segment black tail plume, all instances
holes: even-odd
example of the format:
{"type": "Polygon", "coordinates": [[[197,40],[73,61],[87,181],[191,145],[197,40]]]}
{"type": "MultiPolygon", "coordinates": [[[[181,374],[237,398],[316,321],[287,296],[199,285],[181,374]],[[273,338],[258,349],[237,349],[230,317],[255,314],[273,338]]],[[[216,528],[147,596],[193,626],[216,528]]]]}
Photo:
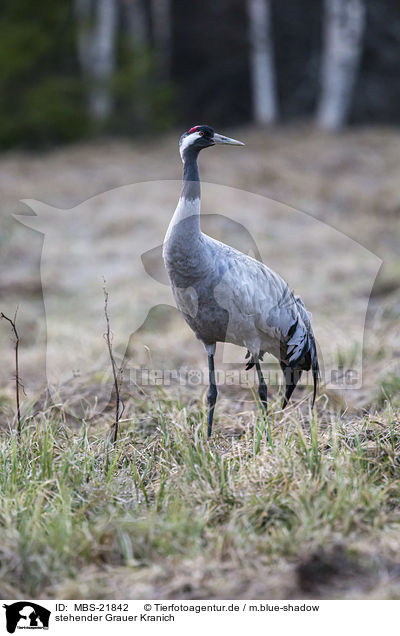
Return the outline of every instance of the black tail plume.
{"type": "Polygon", "coordinates": [[[317,393],[320,377],[320,372],[318,359],[315,341],[313,336],[311,342],[311,364],[313,379],[314,386],[313,393],[313,397],[312,408],[314,408],[317,393]]]}
{"type": "Polygon", "coordinates": [[[286,387],[285,388],[285,395],[282,402],[282,410],[285,409],[295,388],[299,381],[302,373],[302,371],[300,368],[294,369],[290,366],[281,361],[280,365],[285,378],[286,387]]]}

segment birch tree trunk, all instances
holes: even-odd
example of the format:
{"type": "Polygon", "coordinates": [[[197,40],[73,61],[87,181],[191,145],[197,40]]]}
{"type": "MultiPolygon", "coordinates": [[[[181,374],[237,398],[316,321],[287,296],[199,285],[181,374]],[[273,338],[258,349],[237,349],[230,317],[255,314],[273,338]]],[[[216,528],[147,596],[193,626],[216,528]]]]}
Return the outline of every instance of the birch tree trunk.
{"type": "Polygon", "coordinates": [[[88,81],[88,108],[91,118],[100,124],[106,121],[112,113],[113,107],[113,99],[111,83],[112,76],[115,69],[116,61],[117,2],[118,0],[75,0],[76,11],[78,19],[78,48],[80,63],[88,81]]]}
{"type": "Polygon", "coordinates": [[[333,131],[340,129],[347,121],[349,113],[362,50],[362,43],[365,21],[365,9],[364,0],[325,0],[324,17],[324,36],[321,82],[321,94],[317,117],[318,125],[323,129],[333,131]]]}
{"type": "Polygon", "coordinates": [[[270,0],[247,0],[247,7],[249,19],[250,60],[251,68],[253,114],[254,122],[259,125],[267,125],[276,121],[277,115],[277,102],[272,33],[270,11],[270,0]]]}
{"type": "Polygon", "coordinates": [[[156,62],[159,75],[161,79],[169,79],[171,72],[171,61],[172,31],[171,0],[151,0],[151,5],[152,27],[154,45],[156,56],[156,62]]]}

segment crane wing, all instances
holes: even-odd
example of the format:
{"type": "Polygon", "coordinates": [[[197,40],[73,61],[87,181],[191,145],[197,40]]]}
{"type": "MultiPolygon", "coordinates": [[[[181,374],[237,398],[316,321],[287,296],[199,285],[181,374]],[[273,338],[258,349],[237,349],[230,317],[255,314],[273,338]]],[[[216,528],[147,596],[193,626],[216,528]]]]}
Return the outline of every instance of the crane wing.
{"type": "Polygon", "coordinates": [[[297,366],[311,346],[310,340],[313,336],[309,316],[301,299],[295,296],[285,281],[275,272],[262,263],[215,240],[219,247],[215,251],[220,279],[215,291],[216,300],[229,312],[234,325],[240,320],[250,322],[270,342],[275,344],[272,350],[268,350],[290,366],[297,366]]]}

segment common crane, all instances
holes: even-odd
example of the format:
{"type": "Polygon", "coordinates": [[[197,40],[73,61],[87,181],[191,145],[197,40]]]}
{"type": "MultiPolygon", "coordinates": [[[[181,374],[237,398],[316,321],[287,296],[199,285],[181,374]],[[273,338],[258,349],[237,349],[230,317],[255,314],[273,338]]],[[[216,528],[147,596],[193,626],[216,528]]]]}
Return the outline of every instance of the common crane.
{"type": "Polygon", "coordinates": [[[312,370],[314,384],[313,407],[315,400],[319,375],[319,367],[315,341],[308,313],[301,299],[295,296],[281,277],[262,263],[225,244],[202,233],[200,226],[200,180],[197,160],[200,150],[219,144],[242,146],[241,142],[216,133],[210,126],[199,125],[193,127],[181,136],[179,146],[183,167],[183,189],[163,243],[163,258],[178,308],[197,337],[203,344],[208,355],[209,378],[208,403],[209,408],[207,433],[210,438],[217,393],[214,365],[214,358],[217,342],[228,342],[247,348],[247,370],[255,366],[259,382],[258,394],[263,407],[267,410],[267,388],[260,365],[263,355],[268,352],[277,358],[285,376],[286,388],[282,408],[286,406],[303,370],[312,370]]]}

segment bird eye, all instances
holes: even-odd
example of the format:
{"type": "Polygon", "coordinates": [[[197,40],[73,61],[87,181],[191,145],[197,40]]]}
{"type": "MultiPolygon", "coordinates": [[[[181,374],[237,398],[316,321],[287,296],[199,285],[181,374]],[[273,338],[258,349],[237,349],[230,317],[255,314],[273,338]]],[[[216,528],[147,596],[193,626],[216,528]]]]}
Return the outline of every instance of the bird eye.
{"type": "Polygon", "coordinates": [[[198,135],[199,134],[201,136],[205,135],[204,134],[204,132],[203,131],[199,131],[198,135]]]}

